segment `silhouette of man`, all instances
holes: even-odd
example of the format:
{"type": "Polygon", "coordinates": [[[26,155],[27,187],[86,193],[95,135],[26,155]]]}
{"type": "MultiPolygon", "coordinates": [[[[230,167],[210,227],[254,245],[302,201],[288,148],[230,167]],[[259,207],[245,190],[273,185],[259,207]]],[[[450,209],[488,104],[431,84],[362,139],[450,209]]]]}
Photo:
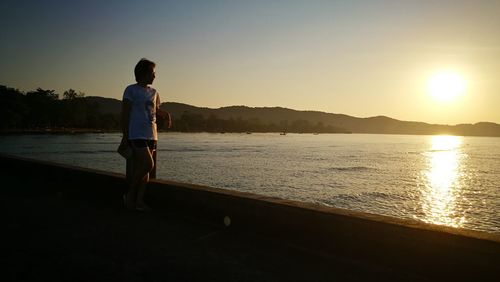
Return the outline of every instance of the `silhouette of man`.
{"type": "Polygon", "coordinates": [[[157,117],[167,119],[167,127],[170,128],[171,124],[170,115],[160,109],[160,97],[156,89],[150,87],[155,78],[155,63],[146,59],[141,59],[136,65],[134,70],[135,78],[137,83],[127,86],[124,92],[122,102],[122,125],[123,139],[128,141],[129,145],[133,148],[133,152],[132,157],[128,160],[127,171],[127,178],[129,185],[129,190],[124,196],[124,203],[126,208],[132,210],[147,211],[151,211],[144,201],[144,196],[147,184],[151,173],[155,166],[155,156],[158,137],[157,128],[157,117]]]}

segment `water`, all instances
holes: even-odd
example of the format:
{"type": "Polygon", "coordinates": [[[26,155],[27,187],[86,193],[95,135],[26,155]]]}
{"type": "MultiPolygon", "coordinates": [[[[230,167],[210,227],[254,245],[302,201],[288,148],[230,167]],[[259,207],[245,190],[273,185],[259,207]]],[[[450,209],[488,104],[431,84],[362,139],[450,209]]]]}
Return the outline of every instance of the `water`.
{"type": "MultiPolygon", "coordinates": [[[[161,133],[158,156],[158,178],[210,186],[253,193],[402,218],[409,218],[431,223],[495,233],[500,233],[500,138],[476,137],[385,135],[289,134],[220,134],[198,133],[161,133]]],[[[16,155],[108,171],[124,173],[124,161],[115,151],[121,138],[121,134],[85,134],[81,135],[41,135],[5,136],[0,138],[0,151],[16,155]]]]}

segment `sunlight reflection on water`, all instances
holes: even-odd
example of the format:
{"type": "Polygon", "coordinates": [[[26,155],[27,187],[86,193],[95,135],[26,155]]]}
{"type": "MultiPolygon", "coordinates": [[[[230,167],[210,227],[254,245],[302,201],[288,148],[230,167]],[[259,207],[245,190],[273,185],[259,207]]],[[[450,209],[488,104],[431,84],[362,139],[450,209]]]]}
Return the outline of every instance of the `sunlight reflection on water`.
{"type": "Polygon", "coordinates": [[[460,151],[463,141],[463,137],[453,136],[431,136],[430,141],[431,149],[426,153],[428,165],[423,172],[427,181],[423,190],[422,207],[425,214],[424,220],[431,223],[451,226],[456,227],[462,227],[465,222],[465,218],[460,216],[461,212],[458,207],[458,202],[463,200],[461,194],[462,188],[460,179],[461,175],[460,173],[465,165],[463,160],[465,157],[460,151]]]}

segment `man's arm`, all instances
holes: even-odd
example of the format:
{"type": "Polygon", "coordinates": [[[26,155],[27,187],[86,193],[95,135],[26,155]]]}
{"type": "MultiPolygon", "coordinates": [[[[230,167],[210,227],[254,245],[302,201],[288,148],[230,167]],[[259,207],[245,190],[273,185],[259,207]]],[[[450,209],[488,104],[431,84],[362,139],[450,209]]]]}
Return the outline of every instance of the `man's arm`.
{"type": "Polygon", "coordinates": [[[161,104],[160,96],[158,94],[156,97],[156,106],[157,104],[156,114],[157,118],[159,118],[164,122],[166,122],[165,126],[164,124],[163,127],[169,129],[170,129],[172,125],[171,115],[167,112],[163,110],[160,108],[161,104]]]}
{"type": "Polygon", "coordinates": [[[161,118],[162,120],[166,121],[166,128],[171,128],[172,124],[172,122],[170,113],[167,112],[158,108],[156,113],[157,117],[161,118]]]}
{"type": "Polygon", "coordinates": [[[123,99],[122,103],[121,120],[121,124],[123,136],[126,139],[128,139],[128,135],[130,116],[131,104],[129,100],[127,99],[123,99]]]}

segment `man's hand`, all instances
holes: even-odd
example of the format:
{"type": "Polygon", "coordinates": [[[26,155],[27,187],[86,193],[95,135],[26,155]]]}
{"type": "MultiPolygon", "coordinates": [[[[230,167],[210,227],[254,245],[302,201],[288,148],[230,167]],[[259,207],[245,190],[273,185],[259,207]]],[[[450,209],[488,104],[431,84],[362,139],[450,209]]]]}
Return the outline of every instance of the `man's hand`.
{"type": "Polygon", "coordinates": [[[163,126],[164,127],[168,129],[172,127],[172,122],[171,115],[167,112],[160,109],[158,109],[156,113],[157,117],[158,118],[162,120],[163,126]]]}
{"type": "Polygon", "coordinates": [[[170,113],[167,112],[166,115],[167,128],[170,129],[172,126],[172,121],[170,113]]]}

